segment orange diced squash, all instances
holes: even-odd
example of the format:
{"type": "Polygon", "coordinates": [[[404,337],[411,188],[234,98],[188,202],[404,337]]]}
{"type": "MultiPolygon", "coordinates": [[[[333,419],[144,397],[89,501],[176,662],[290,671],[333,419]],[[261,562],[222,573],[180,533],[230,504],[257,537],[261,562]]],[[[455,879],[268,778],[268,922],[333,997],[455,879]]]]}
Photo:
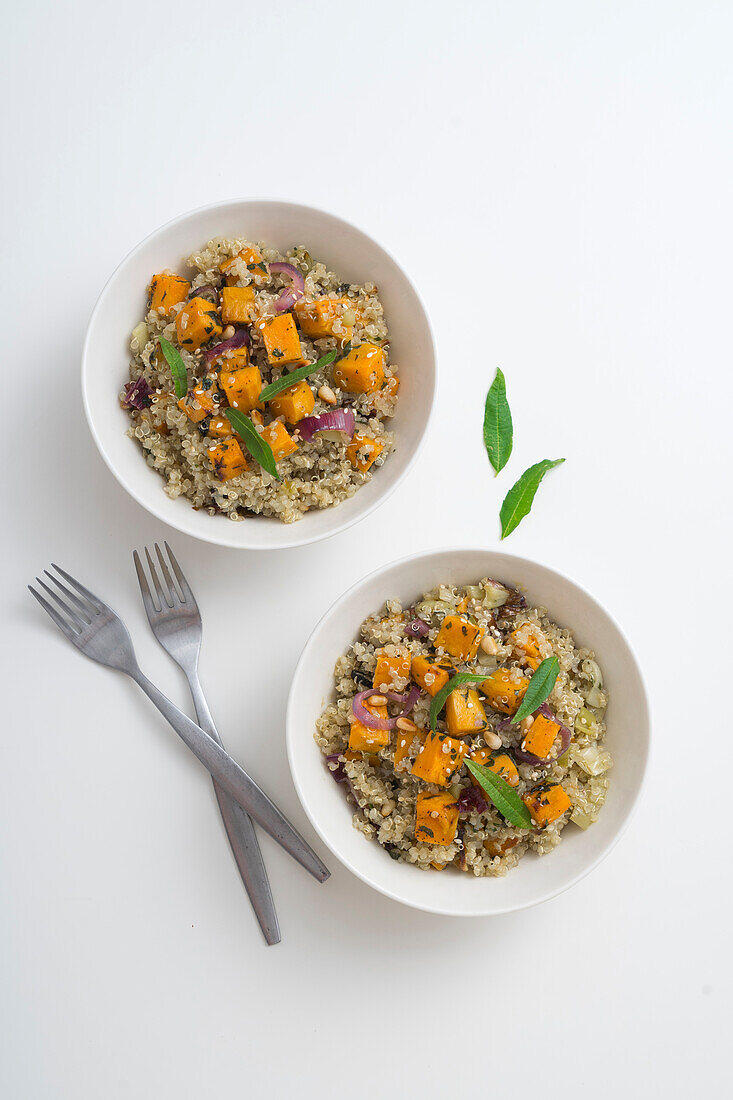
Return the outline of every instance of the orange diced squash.
{"type": "Polygon", "coordinates": [[[231,407],[245,413],[250,411],[257,405],[262,388],[262,380],[259,368],[253,365],[234,371],[222,371],[220,375],[220,383],[226,395],[231,407]]]}
{"type": "Polygon", "coordinates": [[[299,336],[291,313],[285,312],[262,322],[258,326],[262,334],[269,362],[274,365],[283,365],[298,362],[302,359],[302,351],[299,336]]]}
{"type": "Polygon", "coordinates": [[[208,341],[221,335],[222,329],[218,312],[213,304],[205,298],[199,297],[194,297],[181,309],[176,318],[176,328],[179,345],[194,350],[199,348],[208,341]]]}
{"type": "Polygon", "coordinates": [[[262,264],[262,257],[258,249],[251,247],[246,247],[235,256],[227,259],[219,265],[219,271],[224,274],[228,286],[236,285],[238,281],[237,268],[257,264],[262,264]],[[236,262],[241,260],[241,264],[236,262]]]}
{"type": "Polygon", "coordinates": [[[484,707],[475,688],[464,686],[453,690],[447,698],[445,708],[445,720],[449,733],[455,737],[461,737],[477,733],[487,728],[488,724],[484,707]]]}
{"type": "Polygon", "coordinates": [[[441,626],[435,641],[435,649],[442,649],[457,659],[465,662],[473,660],[476,656],[480,642],[483,636],[483,629],[471,622],[467,617],[459,615],[446,615],[441,626]]]}
{"type": "Polygon", "coordinates": [[[404,681],[409,680],[411,668],[411,655],[406,649],[391,657],[382,650],[377,653],[377,662],[373,679],[374,688],[382,690],[401,690],[403,684],[396,688],[393,681],[395,676],[404,681]]]}
{"type": "Polygon", "coordinates": [[[440,733],[432,732],[427,738],[417,757],[412,769],[412,775],[427,782],[442,786],[447,786],[455,772],[461,767],[468,750],[464,742],[440,733]]]}
{"type": "Polygon", "coordinates": [[[416,684],[432,696],[437,695],[448,682],[450,678],[452,670],[445,665],[432,662],[426,657],[421,655],[417,655],[412,659],[411,670],[412,678],[416,684]]]}
{"type": "Polygon", "coordinates": [[[223,287],[222,292],[222,305],[221,316],[223,324],[248,324],[252,321],[255,296],[255,289],[251,286],[245,287],[223,287]]]}
{"type": "Polygon", "coordinates": [[[399,378],[393,375],[386,381],[382,391],[387,396],[396,397],[399,390],[400,382],[399,378]]]}
{"type": "Polygon", "coordinates": [[[571,807],[571,798],[560,784],[544,784],[527,794],[523,799],[536,825],[544,827],[562,816],[571,807]]]}
{"type": "Polygon", "coordinates": [[[521,837],[510,837],[503,840],[496,838],[492,838],[484,841],[483,846],[489,853],[493,857],[504,855],[507,852],[518,845],[520,841],[521,837]]]}
{"type": "Polygon", "coordinates": [[[530,753],[539,758],[544,759],[549,756],[552,747],[560,730],[560,724],[549,719],[542,714],[538,714],[534,719],[522,742],[521,746],[524,751],[530,753]]]}
{"type": "Polygon", "coordinates": [[[384,449],[383,444],[372,437],[360,432],[355,432],[351,442],[346,449],[346,454],[353,466],[361,472],[367,472],[384,449]]]}
{"type": "Polygon", "coordinates": [[[282,416],[289,424],[294,425],[313,412],[315,403],[313,392],[305,380],[301,379],[292,386],[278,394],[269,401],[270,409],[274,416],[282,416]]]}
{"type": "MultiPolygon", "coordinates": [[[[515,762],[507,753],[494,751],[485,748],[473,750],[470,754],[470,759],[494,772],[506,781],[510,786],[515,787],[519,785],[519,775],[515,762]]],[[[469,772],[472,783],[482,790],[481,786],[474,776],[469,772]]]]}
{"type": "Polygon", "coordinates": [[[260,433],[263,440],[267,442],[272,449],[274,458],[276,462],[298,450],[298,445],[293,439],[280,421],[274,420],[260,433]]]}
{"type": "Polygon", "coordinates": [[[239,475],[248,469],[248,464],[240,445],[237,440],[232,438],[221,442],[209,448],[208,453],[217,477],[221,481],[227,481],[239,475]]]}
{"type": "Polygon", "coordinates": [[[184,278],[169,272],[163,272],[152,276],[149,288],[149,307],[166,316],[170,314],[173,306],[185,301],[190,289],[190,283],[184,278]]]}
{"type": "MultiPolygon", "coordinates": [[[[239,348],[227,349],[215,356],[210,361],[210,369],[234,371],[242,368],[248,365],[249,361],[249,352],[248,347],[244,346],[239,348]]],[[[213,345],[215,350],[218,345],[213,345]]]]}
{"type": "Polygon", "coordinates": [[[424,745],[427,734],[426,730],[417,729],[413,731],[406,730],[396,727],[395,731],[396,735],[396,744],[394,754],[394,766],[395,768],[405,759],[409,756],[412,743],[416,736],[424,745]]]}
{"type": "Polygon", "coordinates": [[[233,434],[233,430],[229,421],[226,417],[218,416],[211,416],[207,428],[207,434],[216,438],[225,438],[233,434]]]}
{"type": "Polygon", "coordinates": [[[536,631],[528,624],[524,624],[512,632],[510,636],[515,654],[526,662],[526,664],[534,670],[538,668],[543,658],[539,646],[539,637],[536,631]]]}
{"type": "Polygon", "coordinates": [[[437,845],[446,845],[452,842],[456,834],[459,814],[457,802],[449,792],[442,792],[431,794],[420,792],[417,797],[415,835],[415,840],[437,845]]]}
{"type": "Polygon", "coordinates": [[[211,377],[205,377],[192,389],[188,391],[186,395],[177,402],[179,408],[195,423],[199,423],[213,413],[219,412],[221,407],[221,395],[215,382],[211,377]]]}
{"type": "Polygon", "coordinates": [[[362,344],[352,350],[345,356],[336,362],[334,369],[334,378],[338,386],[347,391],[357,393],[370,393],[380,389],[384,382],[384,371],[383,367],[385,355],[383,348],[373,344],[362,344]]]}
{"type": "MultiPolygon", "coordinates": [[[[366,726],[356,718],[352,716],[348,746],[351,751],[374,753],[389,744],[390,734],[389,729],[377,729],[366,726]]],[[[363,703],[365,708],[370,714],[383,719],[388,719],[388,711],[385,704],[371,705],[368,700],[363,703]]]]}
{"type": "Polygon", "coordinates": [[[335,335],[342,341],[349,340],[353,332],[353,324],[342,323],[341,331],[334,333],[334,323],[339,320],[344,312],[352,306],[348,298],[325,298],[315,301],[307,302],[303,301],[297,304],[294,309],[298,324],[303,333],[313,339],[321,339],[335,335]]]}
{"type": "Polygon", "coordinates": [[[529,680],[515,669],[500,668],[496,670],[480,684],[480,689],[493,709],[508,715],[513,715],[518,709],[529,684],[529,680]]]}

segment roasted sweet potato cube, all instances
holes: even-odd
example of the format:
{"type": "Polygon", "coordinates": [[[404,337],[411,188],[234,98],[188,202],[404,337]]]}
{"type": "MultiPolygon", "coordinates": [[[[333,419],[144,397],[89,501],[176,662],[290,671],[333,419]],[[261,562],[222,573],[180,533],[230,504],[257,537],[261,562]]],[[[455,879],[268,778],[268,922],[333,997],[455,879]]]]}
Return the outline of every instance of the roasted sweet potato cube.
{"type": "Polygon", "coordinates": [[[227,481],[239,475],[248,469],[248,464],[240,445],[236,439],[232,438],[221,442],[209,448],[208,453],[217,477],[221,481],[227,481]]]}
{"type": "MultiPolygon", "coordinates": [[[[378,689],[385,690],[395,690],[394,676],[403,681],[409,680],[411,668],[411,656],[408,650],[402,650],[395,655],[388,655],[383,649],[377,652],[377,662],[373,679],[373,686],[378,689]]],[[[400,689],[404,685],[400,684],[400,689]]]]}
{"type": "Polygon", "coordinates": [[[168,272],[163,272],[152,276],[149,288],[149,307],[164,315],[170,315],[173,306],[185,300],[190,290],[190,282],[175,274],[168,272]]]}
{"type": "Polygon", "coordinates": [[[347,446],[346,451],[348,457],[353,466],[361,472],[366,472],[382,452],[383,444],[372,437],[360,432],[355,432],[351,443],[347,446]]]}
{"type": "Polygon", "coordinates": [[[335,335],[342,341],[349,340],[353,332],[353,323],[346,323],[341,320],[341,328],[338,333],[334,333],[334,324],[341,319],[345,311],[353,308],[348,298],[325,298],[314,301],[297,303],[294,308],[295,315],[299,326],[303,333],[313,339],[321,339],[335,335]]]}
{"type": "Polygon", "coordinates": [[[220,382],[231,407],[245,413],[250,411],[257,405],[262,387],[262,378],[259,370],[256,366],[252,365],[235,371],[222,371],[220,375],[220,382]]]}
{"type": "Polygon", "coordinates": [[[446,615],[436,638],[435,645],[436,649],[442,649],[459,660],[465,662],[473,660],[476,656],[483,634],[483,629],[470,621],[467,617],[460,615],[446,615]]]}
{"type": "Polygon", "coordinates": [[[441,733],[431,732],[427,738],[417,757],[412,769],[412,775],[427,782],[442,786],[448,786],[453,775],[462,765],[468,750],[464,742],[441,733]]]}
{"type": "Polygon", "coordinates": [[[216,438],[225,438],[233,435],[233,430],[229,420],[225,417],[212,415],[207,426],[207,434],[216,438]]]}
{"type": "Polygon", "coordinates": [[[227,259],[219,265],[219,271],[224,274],[227,285],[231,286],[237,284],[239,280],[237,271],[242,268],[246,268],[250,265],[262,263],[262,257],[258,249],[251,247],[246,247],[235,256],[227,259]]]}
{"type": "Polygon", "coordinates": [[[539,758],[543,759],[549,756],[552,747],[560,730],[560,724],[539,713],[534,719],[522,742],[521,746],[524,751],[530,753],[539,758]]]}
{"type": "Polygon", "coordinates": [[[562,816],[571,807],[571,798],[560,784],[543,784],[527,794],[523,799],[536,825],[544,827],[562,816]]]}
{"type": "Polygon", "coordinates": [[[529,624],[524,624],[512,632],[510,636],[515,654],[535,671],[543,659],[539,645],[541,638],[538,632],[529,624]]]}
{"type": "MultiPolygon", "coordinates": [[[[379,729],[368,727],[354,717],[351,721],[349,742],[348,744],[349,750],[362,752],[373,753],[389,744],[390,734],[389,729],[379,729]]],[[[388,711],[386,705],[382,704],[373,705],[366,701],[363,705],[370,714],[383,719],[388,719],[388,711]]]]}
{"type": "Polygon", "coordinates": [[[176,318],[176,328],[178,341],[181,346],[194,350],[199,348],[208,341],[221,335],[222,329],[219,315],[214,305],[206,299],[201,297],[194,297],[188,301],[178,314],[176,318]]]}
{"type": "Polygon", "coordinates": [[[226,370],[231,372],[242,368],[248,365],[249,361],[249,349],[244,346],[239,348],[227,349],[215,356],[210,361],[210,369],[219,370],[226,370]]]}
{"type": "Polygon", "coordinates": [[[276,462],[293,453],[298,449],[298,445],[293,439],[280,421],[274,420],[261,432],[262,439],[266,441],[272,449],[274,458],[276,462]]]}
{"type": "Polygon", "coordinates": [[[302,379],[292,386],[276,395],[268,402],[270,409],[274,416],[282,416],[289,424],[294,425],[313,412],[315,401],[313,393],[306,380],[302,379]]]}
{"type": "Polygon", "coordinates": [[[501,668],[493,672],[480,685],[480,689],[493,709],[508,715],[513,715],[518,709],[530,681],[516,669],[501,668]]]}
{"type": "Polygon", "coordinates": [[[394,766],[395,768],[405,759],[410,755],[410,750],[412,743],[416,737],[424,744],[428,731],[421,729],[417,729],[413,731],[407,730],[403,730],[398,725],[395,729],[395,734],[396,740],[394,754],[394,766]]]}
{"type": "Polygon", "coordinates": [[[195,423],[199,423],[213,413],[219,412],[221,407],[221,395],[214,379],[210,377],[206,377],[177,402],[179,408],[195,423]]]}
{"type": "MultiPolygon", "coordinates": [[[[486,767],[502,778],[511,786],[516,787],[519,783],[519,776],[515,761],[505,752],[495,752],[484,748],[474,750],[469,754],[469,758],[478,764],[486,767]]],[[[483,789],[477,779],[469,772],[472,783],[480,789],[483,789]]]]}
{"type": "Polygon", "coordinates": [[[417,655],[412,659],[411,668],[411,675],[416,684],[432,696],[437,695],[448,682],[452,673],[451,669],[444,663],[431,662],[426,656],[417,655]]]}
{"type": "Polygon", "coordinates": [[[489,853],[492,857],[501,856],[519,844],[521,837],[510,837],[502,840],[498,838],[492,838],[484,841],[483,846],[489,853]]]}
{"type": "Polygon", "coordinates": [[[416,813],[415,840],[436,845],[446,845],[451,843],[455,837],[458,823],[458,809],[457,802],[449,792],[442,792],[431,794],[420,792],[417,796],[416,813]]]}
{"type": "Polygon", "coordinates": [[[255,297],[255,289],[251,286],[244,287],[223,287],[222,292],[222,305],[221,316],[223,324],[250,324],[253,317],[253,308],[255,297]]]}
{"type": "Polygon", "coordinates": [[[292,314],[286,312],[259,323],[258,327],[262,334],[269,362],[274,365],[284,365],[300,361],[302,357],[302,351],[299,337],[292,314]]]}
{"type": "Polygon", "coordinates": [[[357,393],[369,393],[380,389],[384,382],[384,371],[383,367],[385,355],[383,348],[373,344],[361,344],[335,363],[334,370],[334,378],[338,386],[347,391],[357,393]]]}
{"type": "Polygon", "coordinates": [[[455,737],[461,737],[476,733],[487,728],[488,724],[483,705],[475,688],[467,686],[462,686],[452,691],[446,700],[445,711],[445,718],[447,727],[450,734],[455,737]]]}

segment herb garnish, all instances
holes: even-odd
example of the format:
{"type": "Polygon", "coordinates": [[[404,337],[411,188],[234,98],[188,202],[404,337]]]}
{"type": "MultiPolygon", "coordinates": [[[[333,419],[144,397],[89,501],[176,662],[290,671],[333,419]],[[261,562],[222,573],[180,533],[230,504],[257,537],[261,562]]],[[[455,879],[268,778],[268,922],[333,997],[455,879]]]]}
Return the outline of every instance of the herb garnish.
{"type": "Polygon", "coordinates": [[[268,401],[279,393],[322,368],[331,364],[337,359],[348,353],[352,345],[347,344],[341,352],[335,349],[330,351],[313,363],[304,365],[266,386],[261,392],[258,399],[259,402],[268,401]]]}
{"type": "Polygon", "coordinates": [[[503,468],[511,455],[513,442],[513,426],[510,408],[506,396],[505,378],[501,370],[497,368],[496,375],[486,396],[483,430],[484,444],[491,464],[495,471],[495,477],[503,468]]]}
{"type": "Polygon", "coordinates": [[[436,694],[431,703],[429,715],[429,720],[430,728],[435,732],[438,717],[445,704],[448,697],[454,689],[462,684],[486,680],[487,673],[478,674],[466,673],[459,673],[452,677],[442,689],[436,694]]]}
{"type": "Polygon", "coordinates": [[[227,408],[224,412],[235,431],[241,438],[250,454],[260,466],[278,480],[281,480],[278,473],[272,449],[257,431],[251,419],[236,409],[227,408]]]}
{"type": "Polygon", "coordinates": [[[186,396],[188,389],[187,374],[185,366],[179,353],[165,337],[161,336],[159,342],[162,351],[171,371],[176,396],[180,399],[186,396]]]}
{"type": "Polygon", "coordinates": [[[546,472],[565,461],[565,458],[556,460],[544,460],[528,468],[509,491],[502,504],[500,512],[501,530],[501,539],[507,537],[530,511],[536,492],[546,472]]]}
{"type": "Polygon", "coordinates": [[[553,689],[559,673],[559,662],[556,655],[543,660],[531,677],[530,681],[521,704],[512,719],[512,723],[516,724],[536,711],[541,704],[548,698],[553,689]]]}
{"type": "Polygon", "coordinates": [[[532,818],[525,804],[513,788],[502,778],[490,769],[473,761],[467,760],[466,764],[469,770],[479,783],[483,790],[506,820],[513,826],[528,829],[532,827],[532,818]]]}

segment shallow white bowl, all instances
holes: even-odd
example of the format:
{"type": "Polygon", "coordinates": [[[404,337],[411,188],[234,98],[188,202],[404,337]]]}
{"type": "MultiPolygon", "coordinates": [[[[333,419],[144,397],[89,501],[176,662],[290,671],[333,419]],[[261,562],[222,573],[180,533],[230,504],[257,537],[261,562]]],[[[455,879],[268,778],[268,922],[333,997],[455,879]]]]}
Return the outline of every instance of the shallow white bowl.
{"type": "Polygon", "coordinates": [[[647,763],[650,731],[647,696],[637,661],[619,626],[589,593],[565,576],[541,564],[508,554],[476,549],[454,549],[417,554],[381,568],[348,590],[321,619],[302,653],[292,682],[287,713],[287,748],[293,779],[304,809],[322,839],[345,866],[365,882],[395,900],[423,910],[455,916],[496,915],[532,906],[563,892],[586,875],[609,853],[624,831],[641,790],[647,763]],[[531,604],[545,606],[554,620],[573,631],[577,644],[595,649],[610,696],[607,742],[615,760],[607,800],[598,821],[584,832],[568,824],[559,847],[543,858],[530,853],[504,878],[480,878],[452,873],[428,873],[390,859],[384,849],[351,827],[351,812],[342,788],[334,782],[313,739],[316,719],[333,695],[333,669],[336,660],[357,637],[361,621],[390,598],[400,598],[405,607],[437,583],[467,584],[487,576],[523,587],[531,604]]]}
{"type": "Polygon", "coordinates": [[[274,549],[303,545],[342,531],[370,513],[394,491],[417,457],[432,411],[435,388],[435,350],[431,328],[419,295],[407,275],[385,249],[353,225],[317,209],[288,202],[251,199],[211,205],[176,218],[149,236],[123,260],[104,288],[91,317],[83,352],[82,387],[87,420],[99,451],[119,483],[147,510],[176,529],[215,544],[250,549],[274,549]],[[193,509],[186,499],[169,500],[160,476],[148,467],[139,446],[125,435],[129,422],[116,397],[128,376],[130,331],[145,314],[146,287],[153,272],[165,267],[178,268],[184,257],[215,236],[246,236],[284,250],[299,243],[348,281],[377,283],[390,332],[391,357],[399,369],[401,385],[397,411],[389,426],[396,433],[396,447],[385,464],[351,499],[331,508],[310,512],[297,523],[286,525],[275,519],[254,516],[237,523],[193,509]]]}

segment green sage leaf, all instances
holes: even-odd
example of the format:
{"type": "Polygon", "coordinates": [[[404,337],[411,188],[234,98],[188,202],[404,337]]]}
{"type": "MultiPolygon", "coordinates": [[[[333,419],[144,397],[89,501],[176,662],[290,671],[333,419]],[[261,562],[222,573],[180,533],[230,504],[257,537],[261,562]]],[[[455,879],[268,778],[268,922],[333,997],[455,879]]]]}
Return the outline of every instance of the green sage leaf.
{"type": "Polygon", "coordinates": [[[429,715],[429,720],[430,728],[435,731],[439,715],[445,704],[448,697],[453,690],[462,684],[466,683],[482,681],[486,679],[487,673],[485,672],[481,674],[465,673],[457,674],[451,678],[445,686],[436,694],[431,703],[429,715]]]}
{"type": "Polygon", "coordinates": [[[264,388],[259,395],[259,402],[268,401],[279,393],[331,363],[342,356],[346,351],[341,352],[336,350],[331,350],[312,364],[308,364],[282,376],[264,388]]]}
{"type": "Polygon", "coordinates": [[[257,431],[251,419],[238,410],[227,408],[224,412],[235,431],[239,435],[253,459],[264,469],[278,480],[280,479],[272,449],[257,431]]]}
{"type": "Polygon", "coordinates": [[[509,491],[502,504],[500,512],[501,530],[501,539],[507,537],[530,511],[537,490],[546,472],[565,461],[563,457],[557,460],[544,460],[528,468],[509,491]]]}
{"type": "Polygon", "coordinates": [[[159,339],[161,349],[171,371],[176,396],[180,399],[186,396],[188,389],[187,371],[179,352],[166,338],[161,336],[159,339]]]}
{"type": "Polygon", "coordinates": [[[471,773],[477,780],[486,794],[506,820],[515,827],[528,829],[532,827],[532,818],[525,804],[515,790],[500,776],[488,768],[467,759],[466,765],[471,773]]]}
{"type": "Polygon", "coordinates": [[[512,452],[513,440],[513,426],[511,412],[506,396],[505,378],[501,370],[497,369],[495,378],[490,387],[486,398],[483,428],[484,444],[491,464],[497,475],[506,464],[512,452]]]}
{"type": "Polygon", "coordinates": [[[534,713],[538,708],[551,694],[559,673],[559,662],[556,655],[543,660],[532,676],[520,706],[511,721],[515,724],[534,713]]]}

